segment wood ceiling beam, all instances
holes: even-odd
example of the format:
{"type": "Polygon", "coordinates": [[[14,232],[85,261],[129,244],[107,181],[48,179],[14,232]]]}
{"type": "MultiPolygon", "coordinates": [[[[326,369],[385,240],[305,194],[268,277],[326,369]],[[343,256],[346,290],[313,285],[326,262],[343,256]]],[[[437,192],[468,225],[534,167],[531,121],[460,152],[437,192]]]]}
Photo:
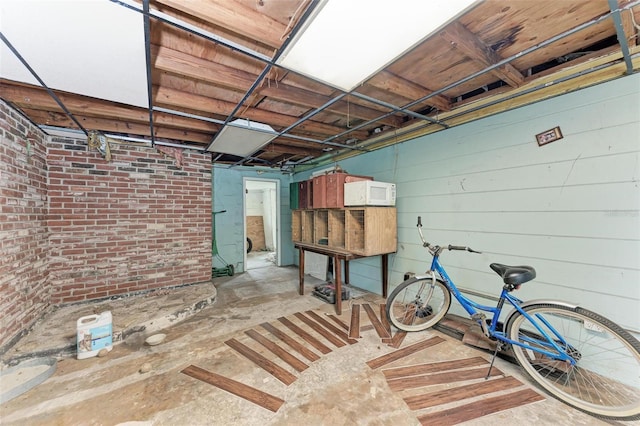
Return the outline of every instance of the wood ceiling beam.
{"type": "Polygon", "coordinates": [[[286,155],[280,155],[275,157],[271,159],[271,163],[277,166],[281,165],[281,163],[285,163],[285,162],[290,160],[295,161],[296,158],[301,156],[296,156],[288,155],[284,154],[286,155]]]}
{"type": "MultiPolygon", "coordinates": [[[[637,39],[638,33],[632,19],[633,9],[621,11],[620,15],[624,34],[626,36],[629,47],[635,46],[637,43],[637,39]]],[[[618,1],[619,6],[620,6],[626,2],[618,1]]]]}
{"type": "MultiPolygon", "coordinates": [[[[411,100],[418,99],[430,95],[433,91],[389,72],[383,70],[366,82],[366,84],[395,94],[411,100]]],[[[449,111],[451,108],[451,104],[447,97],[441,95],[437,95],[425,101],[425,104],[431,105],[441,111],[449,111]]]]}
{"type": "Polygon", "coordinates": [[[322,155],[324,152],[321,150],[291,146],[278,143],[270,143],[265,147],[261,148],[262,151],[282,153],[283,154],[288,154],[304,156],[312,156],[316,157],[322,155]]]}
{"type": "MultiPolygon", "coordinates": [[[[596,58],[574,66],[564,67],[557,72],[541,78],[531,80],[519,88],[494,96],[490,96],[478,101],[479,105],[485,103],[487,107],[482,107],[477,104],[470,104],[443,114],[440,118],[446,122],[457,126],[473,121],[578,90],[618,78],[625,72],[626,65],[622,60],[622,54],[618,49],[616,53],[596,58]],[[568,77],[579,75],[583,71],[596,68],[607,63],[612,65],[594,72],[589,72],[584,76],[562,80],[568,77]],[[534,85],[540,89],[529,92],[534,85]],[[523,96],[513,96],[519,94],[523,96]]],[[[375,150],[433,133],[442,130],[434,126],[423,128],[417,123],[406,126],[404,134],[400,137],[388,138],[383,134],[366,143],[366,149],[375,150]]],[[[331,157],[329,161],[318,159],[318,165],[333,163],[358,155],[358,151],[343,151],[336,155],[331,157]]],[[[639,46],[634,46],[630,52],[632,56],[640,54],[639,46]]],[[[633,62],[635,70],[640,68],[640,60],[636,57],[633,62]]]]}
{"type": "MultiPolygon", "coordinates": [[[[207,97],[184,92],[164,87],[154,86],[154,94],[155,104],[163,104],[205,112],[218,114],[226,116],[232,112],[236,105],[233,103],[207,97]]],[[[293,124],[298,121],[298,117],[294,117],[256,108],[241,109],[236,118],[244,118],[278,127],[285,128],[293,124]]],[[[347,129],[311,120],[307,120],[300,124],[295,129],[302,132],[307,132],[324,136],[331,136],[342,132],[347,129]]],[[[365,131],[354,131],[352,136],[361,140],[365,139],[369,134],[365,131]]]]}
{"type": "MultiPolygon", "coordinates": [[[[95,130],[133,135],[150,137],[150,129],[148,125],[110,119],[104,119],[74,114],[76,118],[83,126],[86,130],[95,130]]],[[[174,140],[178,142],[192,142],[205,145],[212,140],[212,135],[208,134],[190,131],[154,126],[155,138],[164,138],[174,140]]],[[[21,108],[26,115],[37,124],[78,129],[76,125],[66,114],[25,108],[21,108]]]]}
{"type": "MultiPolygon", "coordinates": [[[[56,94],[74,116],[79,114],[88,117],[97,117],[126,122],[131,122],[148,125],[149,119],[148,110],[140,107],[125,107],[106,101],[93,99],[79,95],[58,93],[56,94]]],[[[5,99],[23,108],[38,110],[57,111],[62,113],[60,108],[44,89],[38,87],[12,84],[0,80],[0,96],[5,99]]],[[[154,112],[154,122],[162,126],[208,133],[214,133],[218,131],[220,126],[214,123],[177,116],[170,114],[154,112]]]]}
{"type": "Polygon", "coordinates": [[[236,90],[244,91],[248,90],[258,76],[251,73],[185,53],[163,46],[152,45],[151,48],[152,58],[155,58],[153,65],[156,69],[198,80],[202,80],[213,84],[236,90]]]}
{"type": "MultiPolygon", "coordinates": [[[[464,55],[478,63],[484,68],[494,65],[503,59],[490,47],[483,42],[473,33],[458,21],[455,21],[443,29],[438,35],[452,45],[451,47],[458,50],[464,55]]],[[[491,73],[513,87],[520,87],[524,82],[524,76],[512,65],[508,63],[491,71],[491,73]]]]}
{"type": "Polygon", "coordinates": [[[170,7],[219,27],[223,28],[274,48],[279,48],[284,40],[282,37],[287,29],[285,25],[239,2],[232,0],[187,1],[181,0],[155,0],[156,2],[170,7]]]}
{"type": "MultiPolygon", "coordinates": [[[[248,72],[224,65],[216,63],[161,46],[152,46],[152,53],[156,58],[154,66],[158,69],[175,74],[245,92],[253,83],[257,76],[248,72]]],[[[330,101],[331,97],[307,90],[282,83],[276,85],[259,87],[253,94],[257,96],[265,96],[282,101],[292,103],[314,109],[320,107],[330,101]]],[[[340,101],[330,106],[325,110],[342,116],[350,115],[355,118],[359,118],[367,121],[375,119],[383,114],[377,110],[351,103],[340,101]]],[[[402,126],[402,118],[395,116],[390,116],[379,122],[396,128],[402,126]]]]}
{"type": "MultiPolygon", "coordinates": [[[[329,102],[333,98],[313,92],[279,83],[278,86],[262,87],[256,90],[257,93],[264,96],[289,102],[315,109],[329,102]]],[[[384,113],[346,101],[338,101],[322,111],[348,117],[361,119],[368,121],[376,119],[384,114],[384,113]]],[[[388,125],[392,127],[398,128],[402,125],[403,121],[399,116],[389,116],[377,122],[388,125]]]]}

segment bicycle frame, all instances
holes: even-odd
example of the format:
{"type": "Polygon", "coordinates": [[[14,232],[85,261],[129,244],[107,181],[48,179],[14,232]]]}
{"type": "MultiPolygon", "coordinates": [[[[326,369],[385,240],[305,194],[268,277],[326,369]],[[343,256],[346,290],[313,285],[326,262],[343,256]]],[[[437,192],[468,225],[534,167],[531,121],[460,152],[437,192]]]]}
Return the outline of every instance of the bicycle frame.
{"type": "Polygon", "coordinates": [[[572,365],[576,365],[576,360],[567,354],[566,350],[562,349],[561,345],[566,348],[570,346],[563,337],[545,318],[538,314],[534,317],[530,315],[521,308],[522,301],[509,293],[504,287],[502,291],[496,307],[480,304],[463,295],[449,276],[439,260],[439,255],[435,254],[433,258],[429,273],[435,270],[442,279],[450,292],[471,317],[481,323],[485,318],[477,318],[481,311],[492,314],[490,325],[487,330],[490,336],[508,344],[520,346],[554,359],[568,362],[572,365]],[[507,337],[504,331],[497,331],[498,322],[505,300],[542,334],[539,340],[532,337],[526,339],[530,344],[512,340],[507,337]],[[541,327],[540,322],[553,334],[553,338],[541,327]],[[536,346],[531,346],[535,342],[536,346]]]}

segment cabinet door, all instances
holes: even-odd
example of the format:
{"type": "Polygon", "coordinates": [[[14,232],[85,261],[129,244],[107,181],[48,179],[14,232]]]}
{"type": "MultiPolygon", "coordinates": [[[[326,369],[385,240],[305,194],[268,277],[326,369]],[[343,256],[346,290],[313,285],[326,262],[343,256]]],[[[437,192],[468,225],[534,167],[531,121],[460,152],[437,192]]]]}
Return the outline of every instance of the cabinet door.
{"type": "Polygon", "coordinates": [[[302,242],[302,231],[301,210],[292,210],[292,222],[291,226],[292,236],[292,242],[302,242]]]}
{"type": "Polygon", "coordinates": [[[328,231],[328,210],[314,210],[315,213],[314,218],[314,244],[323,245],[327,246],[329,244],[328,231]]]}
{"type": "Polygon", "coordinates": [[[329,246],[339,249],[343,250],[346,248],[345,243],[345,210],[341,209],[329,209],[328,224],[328,228],[329,246]]]}
{"type": "Polygon", "coordinates": [[[299,194],[298,193],[299,201],[299,208],[304,209],[308,209],[313,208],[313,180],[306,180],[304,181],[298,182],[299,194]]]}
{"type": "Polygon", "coordinates": [[[301,216],[302,224],[302,242],[305,243],[310,243],[308,244],[314,243],[314,210],[302,210],[301,216]]]}
{"type": "Polygon", "coordinates": [[[365,249],[363,254],[368,256],[376,254],[389,253],[397,251],[397,220],[395,207],[367,207],[365,217],[365,249]]]}
{"type": "Polygon", "coordinates": [[[348,251],[365,256],[371,256],[379,254],[395,252],[397,249],[397,234],[396,211],[395,207],[364,207],[360,208],[350,208],[346,209],[345,229],[347,248],[348,251]]]}
{"type": "Polygon", "coordinates": [[[290,193],[289,197],[290,203],[290,209],[295,210],[300,208],[299,205],[299,183],[297,182],[292,182],[294,183],[290,183],[289,187],[290,193]]]}
{"type": "Polygon", "coordinates": [[[365,176],[349,175],[345,173],[338,172],[326,175],[326,207],[331,208],[344,208],[344,183],[366,180],[373,180],[373,177],[365,176]]]}
{"type": "Polygon", "coordinates": [[[347,250],[356,254],[363,255],[365,251],[365,221],[366,217],[365,214],[366,210],[362,208],[345,209],[345,229],[347,250]]]}
{"type": "Polygon", "coordinates": [[[327,175],[321,175],[313,178],[312,182],[313,186],[312,197],[313,195],[313,208],[327,208],[327,175]]]}

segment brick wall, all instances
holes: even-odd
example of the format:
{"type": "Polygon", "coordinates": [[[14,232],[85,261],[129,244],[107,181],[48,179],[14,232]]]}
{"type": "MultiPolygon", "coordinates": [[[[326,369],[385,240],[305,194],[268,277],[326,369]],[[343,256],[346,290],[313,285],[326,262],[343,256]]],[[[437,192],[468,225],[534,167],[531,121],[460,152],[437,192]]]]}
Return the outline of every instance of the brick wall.
{"type": "Polygon", "coordinates": [[[0,99],[0,353],[4,352],[53,305],[108,297],[154,289],[207,281],[211,276],[211,172],[210,155],[184,150],[182,168],[177,167],[174,160],[149,147],[121,145],[112,146],[112,162],[107,162],[94,150],[88,150],[85,139],[49,138],[0,99]]]}
{"type": "Polygon", "coordinates": [[[106,162],[97,151],[88,149],[84,140],[52,138],[48,148],[49,182],[48,188],[49,204],[50,259],[49,270],[53,303],[64,303],[105,297],[208,280],[211,274],[211,173],[210,156],[185,150],[182,169],[176,167],[174,159],[165,156],[152,148],[112,144],[112,162],[106,162]]]}
{"type": "Polygon", "coordinates": [[[50,289],[47,285],[47,245],[48,233],[46,225],[47,204],[46,191],[47,167],[45,161],[45,149],[43,133],[0,100],[0,303],[0,350],[15,340],[35,322],[50,306],[50,289]]]}

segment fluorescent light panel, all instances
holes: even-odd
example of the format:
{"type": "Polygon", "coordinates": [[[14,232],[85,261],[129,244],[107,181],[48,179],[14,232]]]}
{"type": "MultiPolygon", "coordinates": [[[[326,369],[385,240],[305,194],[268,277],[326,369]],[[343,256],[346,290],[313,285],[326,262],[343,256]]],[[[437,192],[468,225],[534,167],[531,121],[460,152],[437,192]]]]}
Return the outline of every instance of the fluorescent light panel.
{"type": "MultiPolygon", "coordinates": [[[[113,2],[101,0],[64,1],[60,0],[0,0],[1,31],[20,54],[50,88],[140,107],[148,108],[147,83],[143,19],[142,15],[113,2]]],[[[4,43],[0,42],[0,77],[35,85],[40,84],[4,43]]]]}
{"type": "Polygon", "coordinates": [[[322,0],[304,28],[297,35],[276,63],[284,67],[348,92],[416,45],[473,4],[474,0],[322,0]]]}
{"type": "Polygon", "coordinates": [[[277,133],[268,125],[243,119],[237,119],[225,126],[214,139],[213,143],[209,146],[208,151],[230,154],[243,157],[251,155],[276,137],[277,133]]]}

